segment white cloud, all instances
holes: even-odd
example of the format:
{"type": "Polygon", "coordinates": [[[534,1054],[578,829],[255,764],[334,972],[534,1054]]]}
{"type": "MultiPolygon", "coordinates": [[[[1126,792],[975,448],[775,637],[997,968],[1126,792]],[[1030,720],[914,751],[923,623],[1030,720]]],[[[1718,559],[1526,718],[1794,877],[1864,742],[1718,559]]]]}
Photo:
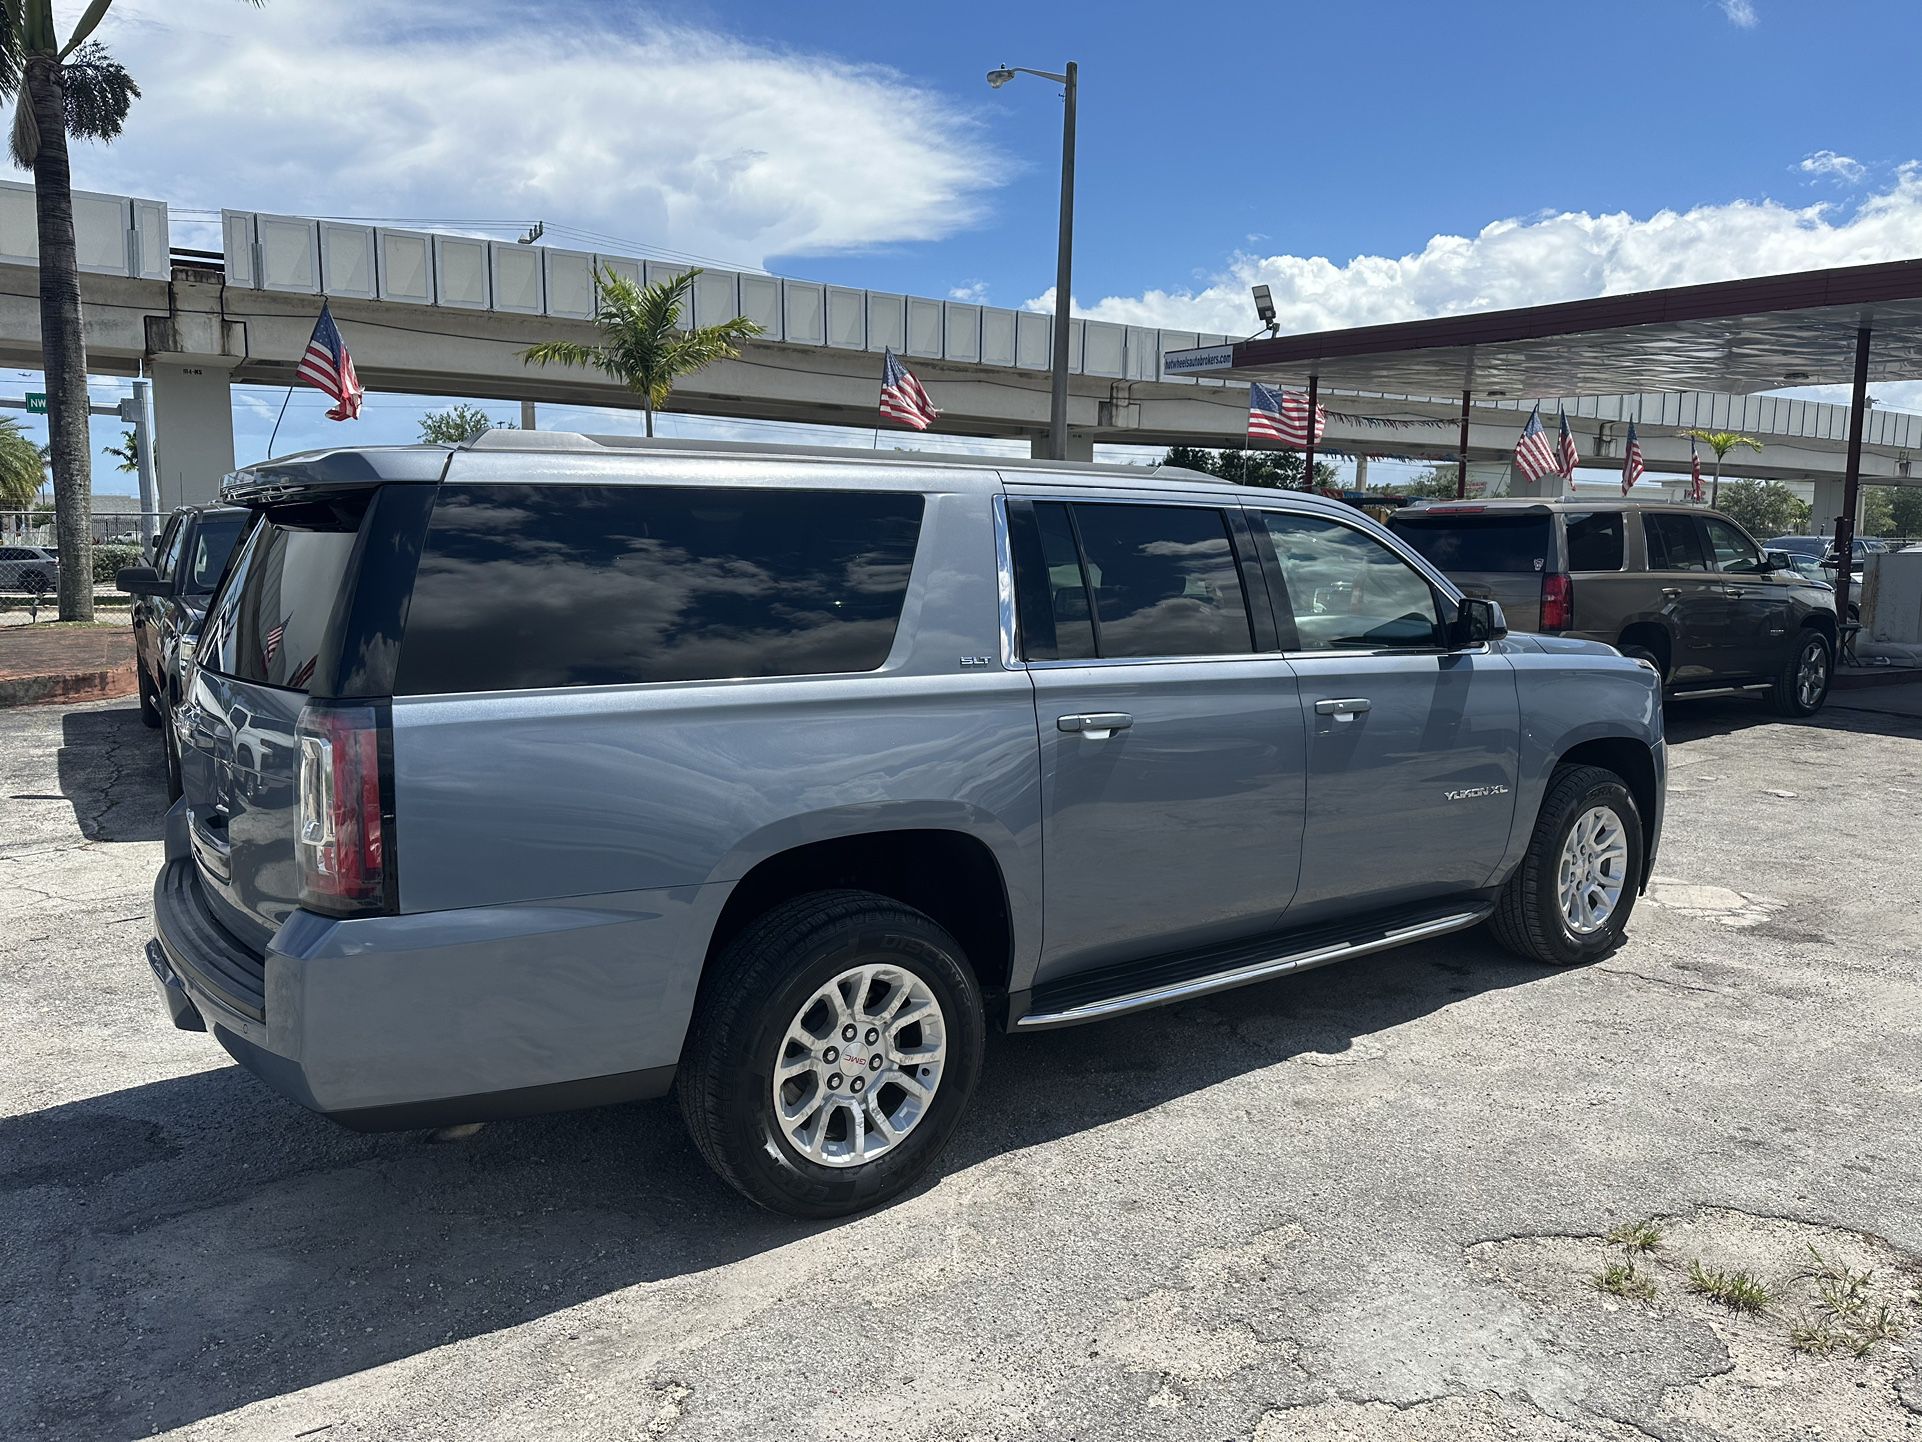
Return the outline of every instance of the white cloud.
{"type": "Polygon", "coordinates": [[[1718,0],[1721,10],[1729,22],[1740,28],[1754,28],[1759,22],[1759,16],[1751,0],[1718,0]]]}
{"type": "Polygon", "coordinates": [[[602,26],[547,23],[541,6],[498,8],[513,19],[481,23],[461,0],[358,0],[353,4],[276,4],[257,10],[226,0],[120,0],[103,34],[143,87],[124,136],[110,147],[77,147],[77,180],[85,186],[162,197],[177,205],[461,220],[548,221],[550,244],[593,246],[559,231],[562,224],[737,264],[938,238],[972,224],[999,167],[967,113],[897,72],[820,55],[771,49],[706,30],[669,26],[609,5],[602,26]]]}
{"type": "MultiPolygon", "coordinates": [[[[1739,201],[1647,216],[1574,212],[1495,221],[1473,236],[1436,236],[1419,252],[1399,257],[1362,255],[1340,264],[1322,257],[1234,255],[1223,271],[1200,289],[1156,289],[1074,305],[1076,313],[1103,320],[1222,333],[1244,333],[1255,325],[1248,287],[1261,281],[1271,286],[1283,332],[1306,332],[1833,266],[1922,256],[1922,165],[1903,165],[1890,186],[1846,213],[1824,203],[1795,209],[1771,200],[1739,201]]],[[[1052,309],[1052,291],[1027,303],[1033,309],[1052,309]]]]}
{"type": "Polygon", "coordinates": [[[1860,182],[1866,177],[1866,168],[1861,162],[1827,148],[1810,153],[1801,160],[1797,168],[1805,174],[1816,177],[1827,177],[1852,186],[1860,182]]]}
{"type": "Polygon", "coordinates": [[[989,291],[987,283],[981,280],[972,280],[964,284],[949,288],[948,298],[952,300],[980,304],[986,303],[989,291]]]}

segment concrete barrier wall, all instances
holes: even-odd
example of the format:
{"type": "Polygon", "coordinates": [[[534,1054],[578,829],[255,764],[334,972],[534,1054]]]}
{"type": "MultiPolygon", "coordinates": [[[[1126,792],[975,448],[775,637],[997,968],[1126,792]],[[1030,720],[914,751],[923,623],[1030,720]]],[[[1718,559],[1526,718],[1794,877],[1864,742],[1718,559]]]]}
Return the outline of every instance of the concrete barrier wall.
{"type": "Polygon", "coordinates": [[[1863,632],[1875,642],[1922,646],[1922,551],[1871,554],[1866,558],[1861,605],[1863,632]]]}

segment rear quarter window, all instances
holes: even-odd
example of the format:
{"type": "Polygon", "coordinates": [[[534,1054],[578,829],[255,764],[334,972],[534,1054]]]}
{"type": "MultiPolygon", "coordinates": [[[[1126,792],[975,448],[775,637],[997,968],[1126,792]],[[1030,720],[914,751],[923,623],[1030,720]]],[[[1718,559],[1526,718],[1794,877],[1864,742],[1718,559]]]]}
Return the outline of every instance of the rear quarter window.
{"type": "Polygon", "coordinates": [[[237,681],[305,692],[310,688],[326,631],[341,595],[367,498],[361,497],[335,504],[283,507],[264,512],[253,524],[217,598],[199,658],[201,666],[237,681]]]}
{"type": "Polygon", "coordinates": [[[922,519],[923,497],[898,493],[613,485],[449,484],[440,489],[418,566],[396,673],[396,692],[414,695],[872,671],[887,661],[904,601],[922,519]]]}
{"type": "Polygon", "coordinates": [[[1390,528],[1444,574],[1507,573],[1538,573],[1551,568],[1552,533],[1550,516],[1546,513],[1511,515],[1492,513],[1394,517],[1390,528]]]}
{"type": "Polygon", "coordinates": [[[1618,510],[1590,513],[1567,513],[1565,520],[1569,572],[1620,571],[1624,563],[1624,514],[1618,510]]]}

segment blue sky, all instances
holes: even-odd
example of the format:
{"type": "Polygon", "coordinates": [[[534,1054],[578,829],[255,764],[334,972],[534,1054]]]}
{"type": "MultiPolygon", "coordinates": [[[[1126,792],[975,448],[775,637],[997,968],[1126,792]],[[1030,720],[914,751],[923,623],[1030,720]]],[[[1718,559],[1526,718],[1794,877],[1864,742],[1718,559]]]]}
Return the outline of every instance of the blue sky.
{"type": "MultiPolygon", "coordinates": [[[[1015,306],[1047,302],[1052,284],[1060,109],[1055,87],[1026,76],[997,93],[982,78],[992,65],[1083,66],[1075,298],[1081,313],[1173,327],[1250,328],[1247,284],[1271,283],[1288,329],[1309,329],[1922,253],[1922,189],[1907,63],[1922,47],[1922,7],[1909,0],[1564,0],[1558,4],[1415,0],[1274,7],[977,3],[962,7],[877,3],[520,3],[516,0],[280,0],[260,11],[226,0],[119,0],[103,33],[145,88],[119,143],[76,152],[77,184],[168,200],[180,242],[202,240],[218,207],[488,224],[495,235],[543,218],[553,243],[581,245],[580,232],[814,278],[1015,306]]],[[[425,399],[372,396],[358,439],[408,439],[425,399]]],[[[317,394],[297,393],[276,449],[341,439],[317,394]]],[[[243,390],[235,411],[241,459],[259,454],[281,396],[243,390]]]]}

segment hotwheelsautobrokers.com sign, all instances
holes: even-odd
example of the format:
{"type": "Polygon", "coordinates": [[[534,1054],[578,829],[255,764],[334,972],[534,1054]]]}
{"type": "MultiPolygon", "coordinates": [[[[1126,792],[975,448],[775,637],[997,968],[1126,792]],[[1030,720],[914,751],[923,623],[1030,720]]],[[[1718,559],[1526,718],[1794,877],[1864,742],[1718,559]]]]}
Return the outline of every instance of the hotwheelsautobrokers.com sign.
{"type": "Polygon", "coordinates": [[[1164,352],[1162,367],[1164,376],[1231,368],[1234,362],[1234,349],[1231,345],[1164,352]]]}

